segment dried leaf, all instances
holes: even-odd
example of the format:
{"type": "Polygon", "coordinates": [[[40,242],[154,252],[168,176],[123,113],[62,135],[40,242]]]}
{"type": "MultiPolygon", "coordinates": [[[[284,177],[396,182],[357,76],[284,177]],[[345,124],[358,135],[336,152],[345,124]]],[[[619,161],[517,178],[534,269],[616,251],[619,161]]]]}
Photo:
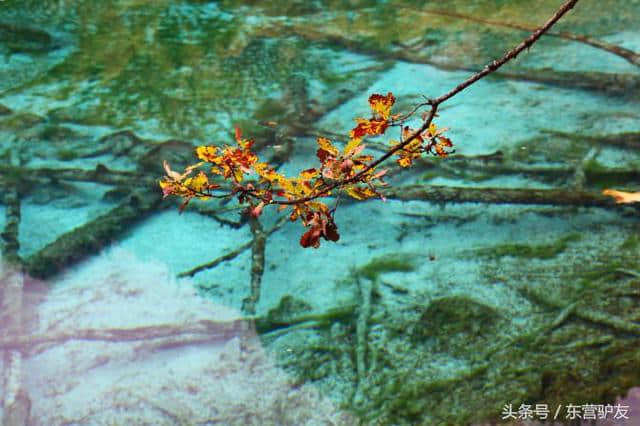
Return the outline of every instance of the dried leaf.
{"type": "Polygon", "coordinates": [[[395,96],[390,92],[385,96],[378,94],[374,94],[370,96],[369,101],[370,106],[374,113],[379,114],[383,120],[387,121],[390,115],[391,108],[395,102],[395,96]]]}
{"type": "Polygon", "coordinates": [[[362,200],[370,198],[376,196],[376,192],[369,187],[362,187],[354,185],[345,188],[345,192],[353,198],[358,200],[362,200]]]}
{"type": "Polygon", "coordinates": [[[631,203],[640,202],[640,192],[627,192],[610,189],[606,189],[601,193],[604,195],[613,197],[617,203],[631,203]]]}
{"type": "Polygon", "coordinates": [[[336,158],[339,154],[339,150],[336,147],[332,145],[328,138],[318,137],[317,140],[318,145],[320,149],[325,151],[336,158]]]}
{"type": "Polygon", "coordinates": [[[368,119],[358,118],[356,127],[351,130],[350,135],[351,139],[360,139],[367,135],[371,136],[375,136],[383,134],[386,130],[389,124],[388,120],[382,119],[383,120],[375,119],[370,120],[368,119]]]}

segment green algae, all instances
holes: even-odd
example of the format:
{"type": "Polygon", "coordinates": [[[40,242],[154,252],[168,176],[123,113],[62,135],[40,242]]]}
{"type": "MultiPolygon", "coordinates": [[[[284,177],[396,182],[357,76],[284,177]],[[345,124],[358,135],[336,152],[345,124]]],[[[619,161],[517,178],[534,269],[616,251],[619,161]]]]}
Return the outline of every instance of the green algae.
{"type": "Polygon", "coordinates": [[[460,333],[465,333],[467,337],[476,336],[490,332],[493,326],[501,316],[498,310],[484,303],[463,295],[454,295],[439,298],[432,300],[422,313],[419,320],[413,328],[414,338],[426,338],[431,336],[449,339],[460,333]]]}
{"type": "Polygon", "coordinates": [[[630,233],[622,243],[620,246],[621,251],[622,250],[635,250],[637,251],[640,246],[640,232],[633,232],[635,233],[630,233]]]}
{"type": "Polygon", "coordinates": [[[31,128],[46,121],[44,118],[38,115],[30,113],[24,113],[16,113],[6,116],[2,119],[0,119],[0,130],[8,131],[10,132],[23,130],[31,128]]]}
{"type": "Polygon", "coordinates": [[[285,112],[277,103],[295,75],[303,75],[305,79],[317,79],[338,74],[320,51],[310,51],[308,43],[298,40],[270,38],[252,35],[253,29],[244,23],[241,14],[231,14],[213,7],[193,5],[179,7],[169,2],[160,1],[141,9],[108,1],[98,6],[80,5],[75,12],[79,16],[75,30],[77,47],[69,56],[43,76],[15,90],[37,87],[40,94],[65,102],[65,106],[56,107],[47,113],[52,121],[91,125],[109,124],[118,128],[126,127],[139,128],[142,122],[152,120],[164,131],[190,138],[207,139],[207,131],[226,129],[238,118],[250,116],[253,109],[258,108],[256,120],[277,118],[285,112]],[[264,99],[273,100],[265,105],[264,99]],[[228,123],[230,112],[232,122],[228,123]]]}
{"type": "MultiPolygon", "coordinates": [[[[495,306],[467,294],[452,294],[436,297],[423,304],[404,298],[402,304],[393,304],[381,294],[372,300],[372,316],[368,324],[366,357],[367,375],[363,378],[356,374],[356,316],[344,317],[329,327],[304,332],[302,340],[286,340],[282,347],[295,347],[295,353],[280,352],[280,362],[300,378],[330,392],[340,389],[344,407],[357,414],[363,423],[424,424],[465,424],[486,419],[498,419],[504,404],[539,403],[566,403],[566,394],[579,403],[588,403],[594,398],[605,403],[612,401],[640,379],[637,367],[640,333],[636,333],[620,318],[637,315],[637,308],[613,291],[630,285],[629,275],[619,272],[615,277],[600,274],[632,263],[636,239],[623,239],[619,245],[626,248],[614,256],[618,258],[614,264],[605,247],[597,247],[597,253],[583,252],[574,242],[576,236],[568,235],[546,248],[557,254],[570,250],[575,258],[576,268],[553,265],[547,281],[534,278],[542,266],[525,271],[511,271],[512,263],[492,257],[486,269],[485,274],[510,272],[510,287],[518,288],[523,298],[516,322],[507,306],[495,306]],[[593,272],[602,282],[598,285],[590,285],[583,278],[593,272]],[[591,261],[588,269],[581,262],[587,259],[591,261]],[[363,399],[353,398],[358,393],[365,395],[363,399]],[[626,339],[615,339],[622,334],[626,339]]],[[[380,258],[368,265],[371,269],[366,278],[375,280],[380,273],[408,268],[380,258]]],[[[522,264],[514,256],[513,266],[522,264]]]]}
{"type": "Polygon", "coordinates": [[[105,214],[83,225],[76,228],[60,237],[25,260],[25,268],[29,275],[42,279],[52,277],[70,264],[98,252],[127,230],[132,223],[138,222],[144,218],[157,207],[161,200],[161,195],[156,191],[137,192],[105,214]]]}
{"type": "Polygon", "coordinates": [[[571,234],[565,236],[550,244],[521,244],[511,243],[501,244],[485,249],[478,250],[479,255],[497,258],[507,256],[530,259],[550,259],[555,257],[566,250],[570,243],[580,241],[580,234],[571,234]]]}
{"type": "Polygon", "coordinates": [[[357,269],[355,274],[374,281],[380,276],[378,275],[389,272],[411,272],[415,270],[415,267],[412,262],[408,260],[409,254],[397,254],[395,255],[388,255],[375,258],[365,265],[357,269]]]}
{"type": "Polygon", "coordinates": [[[62,161],[68,161],[73,160],[79,158],[79,156],[75,149],[67,149],[61,148],[63,149],[59,149],[56,153],[56,158],[62,161]]]}

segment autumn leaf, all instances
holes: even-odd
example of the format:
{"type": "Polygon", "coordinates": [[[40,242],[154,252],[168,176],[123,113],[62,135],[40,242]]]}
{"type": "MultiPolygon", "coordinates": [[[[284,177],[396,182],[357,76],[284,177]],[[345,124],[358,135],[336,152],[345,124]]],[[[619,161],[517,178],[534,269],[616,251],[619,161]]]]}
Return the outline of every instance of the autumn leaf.
{"type": "Polygon", "coordinates": [[[319,175],[319,170],[318,170],[314,168],[309,168],[311,169],[307,169],[300,172],[300,178],[302,179],[309,180],[319,175]]]}
{"type": "Polygon", "coordinates": [[[345,192],[353,198],[357,200],[362,200],[373,197],[377,195],[376,191],[369,187],[364,187],[353,185],[345,188],[345,192]]]}
{"type": "Polygon", "coordinates": [[[336,147],[332,145],[329,139],[322,137],[317,137],[317,143],[319,147],[318,152],[318,156],[321,161],[323,161],[323,157],[330,156],[336,157],[339,155],[339,151],[336,147]],[[324,154],[320,154],[320,150],[324,152],[324,154]]]}
{"type": "Polygon", "coordinates": [[[204,163],[200,163],[187,167],[183,173],[176,172],[171,169],[167,161],[163,162],[166,175],[163,179],[159,181],[159,185],[162,189],[164,198],[171,195],[183,197],[184,201],[181,205],[180,210],[182,212],[192,198],[197,198],[202,200],[206,200],[210,198],[209,192],[220,187],[220,186],[214,183],[210,183],[206,174],[201,171],[194,177],[188,177],[195,169],[204,163]]]}
{"type": "Polygon", "coordinates": [[[310,227],[302,236],[300,240],[300,245],[305,248],[309,247],[318,248],[320,245],[320,238],[334,242],[339,240],[339,235],[335,224],[331,215],[327,212],[309,212],[304,221],[305,226],[310,227]]]}
{"type": "MultiPolygon", "coordinates": [[[[362,140],[368,136],[383,135],[393,120],[403,120],[399,114],[391,115],[391,110],[395,102],[395,96],[390,92],[386,95],[374,94],[369,97],[369,103],[372,113],[371,118],[357,118],[355,127],[349,132],[350,137],[342,151],[327,138],[318,137],[316,154],[321,166],[304,169],[297,176],[288,177],[266,162],[259,161],[258,155],[252,151],[254,140],[244,138],[240,128],[235,129],[235,145],[213,146],[200,146],[196,148],[196,155],[201,162],[187,168],[181,173],[172,170],[166,162],[164,164],[166,175],[159,183],[165,196],[176,195],[183,198],[182,211],[192,198],[205,199],[212,197],[212,191],[220,187],[201,170],[193,177],[194,169],[208,163],[210,173],[232,181],[228,194],[222,196],[235,196],[239,203],[247,205],[246,213],[257,219],[267,205],[276,205],[279,211],[291,208],[289,219],[293,221],[300,220],[306,229],[300,239],[301,246],[318,248],[322,239],[337,242],[339,236],[332,209],[318,199],[322,197],[330,197],[334,189],[341,190],[354,199],[363,200],[376,196],[385,199],[373,185],[387,185],[383,180],[386,170],[379,171],[372,167],[373,156],[364,154],[365,145],[362,140]],[[257,180],[244,179],[247,174],[257,175],[257,180]]],[[[420,135],[413,136],[411,142],[396,150],[398,164],[406,168],[425,151],[442,157],[449,154],[447,150],[454,144],[442,135],[446,129],[438,129],[432,122],[430,127],[420,135]]],[[[412,130],[406,126],[403,131],[403,140],[412,137],[412,130]]],[[[392,150],[402,142],[392,141],[392,150]]]]}
{"type": "Polygon", "coordinates": [[[347,144],[344,149],[344,154],[348,155],[361,145],[361,139],[359,138],[352,138],[347,144]]]}
{"type": "Polygon", "coordinates": [[[449,129],[445,128],[439,128],[433,123],[431,123],[428,129],[423,134],[424,138],[429,141],[425,149],[426,152],[441,157],[445,157],[455,151],[447,151],[447,148],[453,147],[453,142],[448,138],[441,135],[449,129]]]}
{"type": "Polygon", "coordinates": [[[627,192],[610,189],[605,189],[602,193],[604,195],[613,197],[617,203],[631,203],[640,202],[640,192],[627,192]]]}
{"type": "Polygon", "coordinates": [[[196,149],[196,153],[197,157],[203,161],[211,163],[218,164],[221,160],[221,156],[218,154],[219,148],[215,146],[198,146],[196,149]]]}
{"type": "MultiPolygon", "coordinates": [[[[417,135],[416,137],[403,147],[394,153],[399,157],[397,164],[404,168],[411,166],[414,160],[420,157],[424,149],[422,145],[424,141],[421,135],[417,135]]],[[[403,129],[403,137],[406,141],[416,132],[406,125],[403,129]]],[[[395,149],[400,143],[396,141],[391,141],[392,149],[395,149]]]]}
{"type": "Polygon", "coordinates": [[[360,118],[356,119],[357,123],[358,123],[355,128],[351,130],[350,135],[351,139],[360,139],[366,136],[375,136],[379,135],[384,134],[389,124],[389,122],[385,119],[365,119],[360,118]]]}
{"type": "Polygon", "coordinates": [[[441,157],[444,157],[448,156],[450,152],[446,151],[446,148],[452,147],[453,145],[452,141],[449,139],[445,137],[438,137],[434,147],[436,154],[441,157]]]}
{"type": "Polygon", "coordinates": [[[374,113],[378,114],[382,119],[386,121],[390,117],[391,108],[395,102],[395,96],[390,92],[385,96],[378,94],[372,94],[369,98],[369,102],[370,106],[374,113]]]}

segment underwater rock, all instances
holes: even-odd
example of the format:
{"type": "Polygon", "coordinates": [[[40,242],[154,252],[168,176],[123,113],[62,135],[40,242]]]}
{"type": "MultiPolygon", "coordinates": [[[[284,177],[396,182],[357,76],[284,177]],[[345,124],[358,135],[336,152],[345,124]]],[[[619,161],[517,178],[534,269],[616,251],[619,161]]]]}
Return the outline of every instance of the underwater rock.
{"type": "Polygon", "coordinates": [[[79,134],[75,131],[68,127],[64,126],[59,126],[51,124],[45,124],[38,136],[44,140],[54,142],[64,142],[73,139],[78,138],[79,134]]]}
{"type": "Polygon", "coordinates": [[[9,108],[2,104],[0,104],[0,116],[4,115],[8,115],[12,113],[13,111],[9,108]]]}
{"type": "Polygon", "coordinates": [[[120,156],[129,155],[130,151],[135,147],[146,148],[144,141],[131,131],[127,130],[124,130],[107,135],[103,137],[98,141],[98,145],[105,153],[107,152],[115,156],[120,156]]]}

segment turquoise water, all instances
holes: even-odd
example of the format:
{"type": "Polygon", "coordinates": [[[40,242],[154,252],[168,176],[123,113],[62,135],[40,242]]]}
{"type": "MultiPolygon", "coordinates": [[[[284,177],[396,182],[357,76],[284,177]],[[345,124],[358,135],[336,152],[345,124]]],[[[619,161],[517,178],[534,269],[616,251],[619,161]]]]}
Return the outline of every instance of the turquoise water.
{"type": "MultiPolygon", "coordinates": [[[[235,127],[255,140],[255,153],[289,176],[318,165],[316,137],[325,136],[343,147],[356,118],[369,116],[368,97],[374,93],[395,95],[394,113],[406,113],[425,99],[442,95],[512,47],[552,14],[560,2],[474,1],[417,2],[409,1],[216,2],[194,1],[7,1],[0,2],[0,138],[2,201],[0,205],[4,266],[2,284],[2,413],[6,424],[37,424],[480,424],[500,420],[510,403],[524,422],[522,405],[545,405],[563,421],[570,421],[567,405],[612,404],[640,383],[640,286],[638,209],[634,204],[618,205],[600,193],[606,188],[639,192],[640,3],[583,0],[537,44],[500,70],[442,104],[435,121],[454,142],[455,153],[446,158],[427,157],[402,170],[390,160],[386,201],[328,198],[341,239],[305,249],[298,243],[306,229],[269,205],[253,225],[235,200],[193,201],[181,215],[177,197],[164,198],[158,185],[166,159],[175,171],[198,161],[193,152],[198,145],[233,144],[235,127]]],[[[399,133],[394,127],[385,136],[367,139],[367,153],[379,157],[399,133]]],[[[640,408],[632,395],[621,404],[631,410],[614,424],[637,424],[640,408]]],[[[614,411],[598,422],[613,425],[614,411]]],[[[408,125],[420,125],[419,113],[408,125]]],[[[529,420],[542,420],[540,409],[529,420]]]]}

